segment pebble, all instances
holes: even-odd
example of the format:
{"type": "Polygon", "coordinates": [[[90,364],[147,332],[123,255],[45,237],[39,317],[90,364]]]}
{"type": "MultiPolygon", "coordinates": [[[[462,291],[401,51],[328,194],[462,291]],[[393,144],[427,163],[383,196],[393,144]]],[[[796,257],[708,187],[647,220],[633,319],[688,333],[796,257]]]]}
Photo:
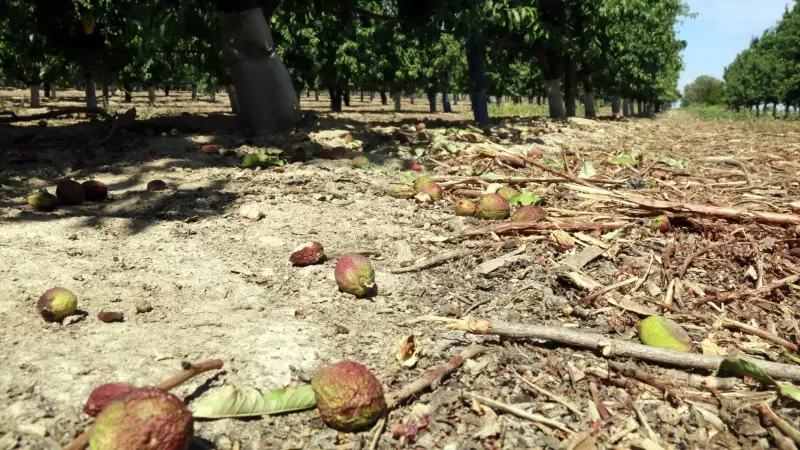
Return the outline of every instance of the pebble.
{"type": "Polygon", "coordinates": [[[259,220],[264,217],[264,213],[260,209],[259,205],[255,203],[248,203],[239,208],[239,215],[245,218],[255,221],[259,220]]]}
{"type": "Polygon", "coordinates": [[[140,314],[148,313],[148,312],[152,311],[153,307],[152,306],[148,301],[144,300],[139,300],[136,304],[135,308],[137,313],[140,314]]]}

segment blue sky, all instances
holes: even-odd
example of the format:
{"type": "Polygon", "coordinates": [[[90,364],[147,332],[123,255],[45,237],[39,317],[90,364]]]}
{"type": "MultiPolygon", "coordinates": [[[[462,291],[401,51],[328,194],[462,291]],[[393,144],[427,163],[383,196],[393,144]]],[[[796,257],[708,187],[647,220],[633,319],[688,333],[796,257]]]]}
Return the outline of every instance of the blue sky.
{"type": "Polygon", "coordinates": [[[737,53],[749,46],[751,37],[760,35],[765,29],[773,26],[779,21],[787,5],[792,6],[795,0],[685,0],[693,12],[699,13],[695,19],[685,19],[684,23],[678,25],[679,38],[687,41],[687,47],[684,52],[684,70],[681,75],[679,88],[682,92],[685,85],[694,80],[697,76],[707,74],[722,79],[724,67],[732,62],[737,53]]]}

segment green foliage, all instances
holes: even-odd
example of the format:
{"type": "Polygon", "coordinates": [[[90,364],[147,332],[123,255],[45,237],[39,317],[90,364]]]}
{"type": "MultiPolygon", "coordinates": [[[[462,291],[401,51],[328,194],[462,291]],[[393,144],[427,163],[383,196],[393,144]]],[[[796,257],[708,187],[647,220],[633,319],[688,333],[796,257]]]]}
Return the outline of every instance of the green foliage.
{"type": "Polygon", "coordinates": [[[718,105],[724,103],[724,85],[722,81],[713,77],[707,75],[703,75],[698,77],[690,84],[685,87],[681,101],[681,106],[684,107],[692,105],[718,105]]]}

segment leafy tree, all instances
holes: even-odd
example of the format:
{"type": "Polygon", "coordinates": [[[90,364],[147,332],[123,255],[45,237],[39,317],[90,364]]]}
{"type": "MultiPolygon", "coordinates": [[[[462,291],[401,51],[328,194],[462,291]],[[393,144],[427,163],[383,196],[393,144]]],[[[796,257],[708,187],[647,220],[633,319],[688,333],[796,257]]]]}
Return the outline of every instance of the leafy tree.
{"type": "Polygon", "coordinates": [[[706,75],[701,75],[685,87],[681,101],[681,106],[684,107],[694,105],[716,105],[724,103],[724,85],[722,80],[706,75]]]}

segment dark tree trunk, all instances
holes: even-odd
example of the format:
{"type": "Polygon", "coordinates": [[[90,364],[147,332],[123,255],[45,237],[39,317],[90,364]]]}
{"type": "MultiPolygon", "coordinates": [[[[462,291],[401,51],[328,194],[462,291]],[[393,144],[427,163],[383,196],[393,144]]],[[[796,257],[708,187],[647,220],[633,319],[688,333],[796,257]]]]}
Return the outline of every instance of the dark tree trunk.
{"type": "Polygon", "coordinates": [[[364,94],[363,89],[360,93],[360,102],[363,103],[364,103],[364,94]]]}
{"type": "Polygon", "coordinates": [[[571,59],[567,61],[565,76],[565,84],[564,88],[565,98],[565,112],[567,117],[572,117],[576,116],[577,71],[576,62],[571,59]]]}
{"type": "Polygon", "coordinates": [[[169,84],[165,84],[164,90],[165,96],[165,97],[169,97],[170,91],[171,86],[169,84]]]}
{"type": "Polygon", "coordinates": [[[756,104],[755,106],[756,110],[756,116],[759,117],[760,117],[760,112],[761,114],[760,108],[760,104],[756,104]]]}
{"type": "Polygon", "coordinates": [[[388,101],[387,96],[385,91],[381,91],[380,93],[381,103],[383,105],[387,105],[388,103],[388,101]]]}
{"type": "Polygon", "coordinates": [[[51,83],[47,82],[45,82],[44,85],[44,96],[47,98],[51,98],[51,83]]]}
{"type": "Polygon", "coordinates": [[[436,101],[437,97],[437,93],[436,91],[431,89],[427,91],[427,96],[429,103],[429,108],[431,113],[433,113],[437,112],[437,103],[436,101]]]}
{"type": "Polygon", "coordinates": [[[773,103],[772,113],[772,117],[775,118],[777,118],[777,103],[773,103]]]}
{"type": "Polygon", "coordinates": [[[474,28],[470,33],[466,41],[466,48],[472,107],[474,119],[479,125],[487,125],[489,122],[488,107],[486,95],[484,57],[484,42],[482,32],[474,28]]]}
{"type": "Polygon", "coordinates": [[[585,116],[586,118],[595,119],[596,117],[595,104],[595,95],[594,86],[591,74],[585,74],[581,77],[583,78],[584,94],[585,116]]]}
{"type": "Polygon", "coordinates": [[[349,90],[345,90],[343,96],[344,105],[348,107],[350,107],[350,92],[349,90]]]}
{"type": "Polygon", "coordinates": [[[342,112],[342,95],[341,90],[337,88],[338,89],[329,88],[331,111],[336,112],[342,112]]]}
{"type": "Polygon", "coordinates": [[[310,98],[311,94],[311,91],[309,90],[307,90],[306,94],[306,98],[310,98]]]}
{"type": "Polygon", "coordinates": [[[131,84],[129,83],[124,83],[123,86],[125,93],[124,100],[127,104],[132,102],[132,93],[133,89],[131,84]]]}

